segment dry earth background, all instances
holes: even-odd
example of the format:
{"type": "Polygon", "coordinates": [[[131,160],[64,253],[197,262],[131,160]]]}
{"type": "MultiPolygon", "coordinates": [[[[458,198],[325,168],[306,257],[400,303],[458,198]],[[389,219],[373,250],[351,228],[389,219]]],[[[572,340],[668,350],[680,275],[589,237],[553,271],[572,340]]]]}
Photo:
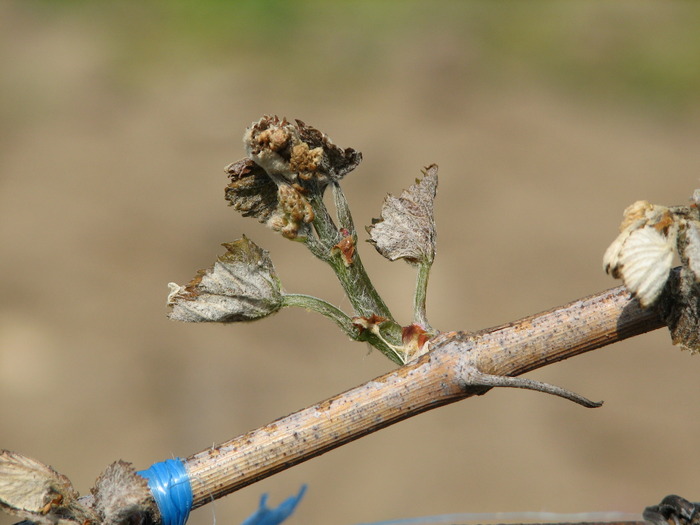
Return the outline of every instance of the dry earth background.
{"type": "MultiPolygon", "coordinates": [[[[639,198],[666,204],[683,204],[700,184],[700,36],[697,4],[668,2],[508,2],[418,3],[169,2],[135,3],[7,1],[0,8],[0,445],[54,465],[84,493],[109,462],[122,458],[141,468],[173,456],[186,456],[361,383],[392,368],[380,354],[346,340],[329,321],[304,311],[286,310],[271,319],[241,326],[181,325],[165,319],[166,282],[185,282],[222,252],[219,243],[247,235],[270,252],[287,290],[318,295],[349,309],[331,275],[302,249],[234,213],[223,200],[224,166],[244,156],[240,138],[245,127],[264,113],[300,118],[327,132],[338,144],[362,150],[365,161],[344,183],[357,224],[370,224],[387,192],[399,193],[431,162],[441,165],[436,213],[439,240],[428,303],[432,324],[443,329],[479,329],[522,317],[616,285],[601,269],[602,252],[615,236],[623,208],[639,198]]],[[[665,329],[530,374],[607,402],[596,411],[533,392],[501,390],[419,416],[251,486],[214,504],[218,524],[237,524],[253,510],[264,490],[275,504],[308,482],[308,494],[291,523],[346,524],[441,513],[540,510],[563,512],[618,510],[636,512],[671,492],[698,500],[700,360],[672,346],[665,329]]],[[[363,259],[389,305],[400,320],[409,321],[414,271],[401,263],[388,263],[366,245],[363,259]]],[[[210,505],[190,516],[192,525],[213,523],[210,505]]]]}

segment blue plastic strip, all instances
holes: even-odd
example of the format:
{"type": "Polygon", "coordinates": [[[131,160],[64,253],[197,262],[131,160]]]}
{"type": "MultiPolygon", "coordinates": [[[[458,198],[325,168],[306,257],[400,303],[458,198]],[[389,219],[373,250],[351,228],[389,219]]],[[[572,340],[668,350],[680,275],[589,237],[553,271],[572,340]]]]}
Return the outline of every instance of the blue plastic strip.
{"type": "Polygon", "coordinates": [[[272,509],[267,506],[267,502],[268,494],[262,494],[260,502],[260,506],[257,511],[243,521],[242,525],[278,525],[288,518],[294,511],[301,500],[307,488],[307,485],[303,485],[297,495],[289,497],[276,508],[272,509]]]}
{"type": "Polygon", "coordinates": [[[168,460],[154,464],[146,470],[136,472],[148,480],[148,484],[156,502],[161,515],[162,525],[184,525],[187,521],[192,506],[193,496],[190,481],[183,461],[179,458],[168,460]]]}

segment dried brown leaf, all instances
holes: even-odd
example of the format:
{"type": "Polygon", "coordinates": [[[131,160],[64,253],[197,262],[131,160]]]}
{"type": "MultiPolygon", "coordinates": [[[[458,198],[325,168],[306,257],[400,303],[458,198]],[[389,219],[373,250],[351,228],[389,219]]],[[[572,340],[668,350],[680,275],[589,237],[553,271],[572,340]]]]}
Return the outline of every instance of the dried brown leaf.
{"type": "Polygon", "coordinates": [[[351,148],[341,148],[333,143],[329,137],[315,128],[306,124],[300,120],[295,120],[299,133],[300,140],[307,145],[312,150],[318,148],[322,150],[323,154],[319,161],[317,170],[321,173],[326,175],[333,180],[337,181],[355,169],[360,163],[362,159],[362,154],[351,148]]]}
{"type": "Polygon", "coordinates": [[[228,166],[226,169],[232,182],[225,188],[225,197],[233,207],[245,217],[251,216],[266,224],[272,229],[280,232],[287,238],[296,238],[305,225],[313,221],[314,217],[313,209],[300,188],[282,181],[274,181],[263,169],[250,159],[242,159],[228,166]]]}
{"type": "Polygon", "coordinates": [[[278,194],[277,186],[264,170],[250,159],[246,158],[229,165],[225,170],[228,174],[231,181],[225,189],[225,197],[231,206],[238,211],[245,217],[253,217],[264,223],[268,220],[278,207],[278,194]]]}

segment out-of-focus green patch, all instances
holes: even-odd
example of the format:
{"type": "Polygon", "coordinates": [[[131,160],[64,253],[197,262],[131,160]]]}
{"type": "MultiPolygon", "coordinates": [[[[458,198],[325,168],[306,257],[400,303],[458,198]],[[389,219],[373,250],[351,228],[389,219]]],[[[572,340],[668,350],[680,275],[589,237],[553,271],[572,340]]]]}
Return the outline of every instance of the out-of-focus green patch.
{"type": "Polygon", "coordinates": [[[699,103],[700,68],[696,66],[700,50],[700,4],[673,2],[663,3],[642,1],[608,3],[592,2],[497,2],[489,9],[481,9],[478,18],[478,29],[489,60],[505,71],[539,75],[583,96],[650,105],[671,110],[699,103]]]}
{"type": "Polygon", "coordinates": [[[380,76],[403,53],[422,48],[427,53],[435,52],[435,61],[454,61],[450,65],[463,76],[492,84],[544,81],[579,96],[676,113],[698,105],[700,89],[700,4],[685,2],[615,2],[505,1],[481,0],[466,2],[405,0],[401,2],[385,1],[319,2],[279,0],[164,0],[148,2],[113,2],[93,0],[23,0],[25,8],[82,18],[84,22],[101,30],[112,43],[115,61],[125,71],[133,73],[168,64],[223,64],[237,62],[279,67],[282,75],[289,70],[296,79],[324,82],[333,79],[336,88],[350,80],[358,68],[366,75],[380,76]],[[445,46],[431,49],[433,38],[447,38],[454,50],[449,57],[441,56],[445,46]]]}

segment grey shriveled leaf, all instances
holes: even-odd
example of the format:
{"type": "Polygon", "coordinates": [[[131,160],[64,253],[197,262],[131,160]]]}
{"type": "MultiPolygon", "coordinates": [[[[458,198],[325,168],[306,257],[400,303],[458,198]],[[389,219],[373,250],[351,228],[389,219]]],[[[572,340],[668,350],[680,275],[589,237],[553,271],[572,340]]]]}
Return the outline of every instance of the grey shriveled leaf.
{"type": "Polygon", "coordinates": [[[39,522],[55,522],[56,518],[51,517],[57,510],[68,507],[74,504],[78,496],[71,483],[67,478],[50,467],[35,460],[3,449],[0,453],[0,508],[6,512],[39,522]]]}
{"type": "Polygon", "coordinates": [[[168,305],[172,307],[169,317],[175,320],[189,322],[236,322],[253,320],[267,316],[279,310],[282,304],[282,296],[281,285],[268,254],[247,238],[243,238],[236,241],[222,244],[227,250],[211,268],[199,271],[197,276],[184,287],[170,282],[171,292],[168,297],[168,305]]]}
{"type": "Polygon", "coordinates": [[[109,466],[99,477],[92,491],[94,498],[94,505],[101,518],[100,525],[114,525],[160,523],[160,514],[146,479],[137,474],[131,464],[123,461],[117,461],[109,466]]]}
{"type": "Polygon", "coordinates": [[[423,178],[407,190],[403,191],[399,197],[388,195],[382,207],[380,219],[375,219],[367,229],[370,234],[370,241],[382,256],[392,261],[402,258],[411,263],[430,263],[434,260],[436,247],[436,235],[433,210],[438,180],[438,166],[433,164],[425,169],[423,178]]]}

